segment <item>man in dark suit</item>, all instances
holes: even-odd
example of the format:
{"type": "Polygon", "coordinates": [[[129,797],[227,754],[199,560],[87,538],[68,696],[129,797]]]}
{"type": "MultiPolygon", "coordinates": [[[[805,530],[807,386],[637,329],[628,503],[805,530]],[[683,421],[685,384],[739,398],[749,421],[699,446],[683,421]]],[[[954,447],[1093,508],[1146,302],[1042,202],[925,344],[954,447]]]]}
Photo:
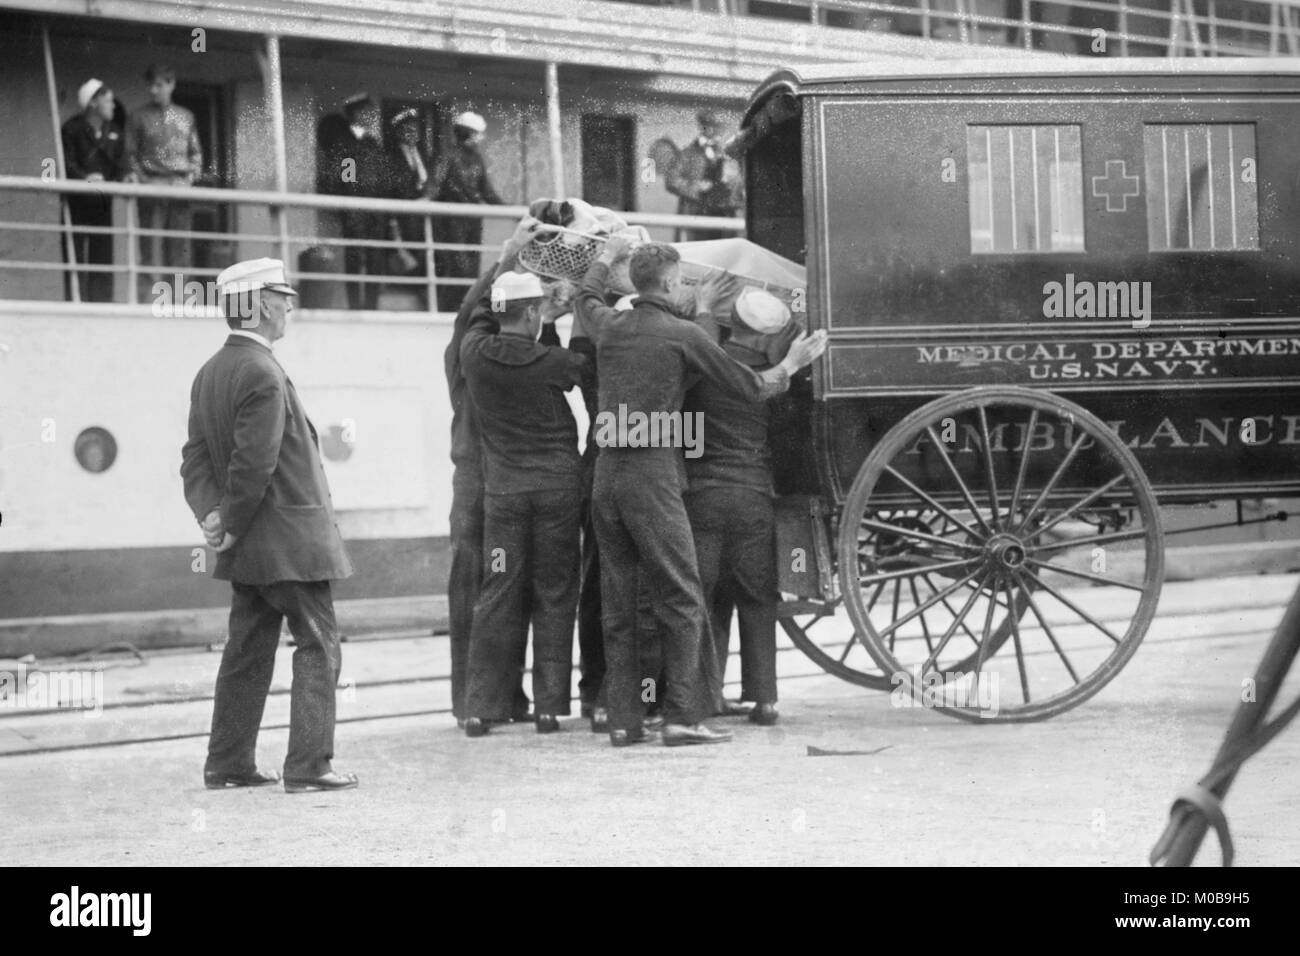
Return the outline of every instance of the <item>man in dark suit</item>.
{"type": "MultiPolygon", "coordinates": [[[[378,106],[364,93],[359,93],[345,101],[345,113],[353,139],[340,145],[340,161],[335,167],[342,170],[339,188],[340,194],[360,198],[385,198],[385,172],[388,161],[379,140],[380,114],[378,106]]],[[[350,279],[346,286],[349,309],[375,310],[378,306],[380,287],[379,278],[385,274],[386,249],[382,246],[364,245],[345,246],[345,267],[350,279]],[[355,277],[364,275],[365,282],[355,281],[355,277]]],[[[354,209],[344,209],[341,223],[343,238],[367,241],[391,239],[387,231],[386,214],[354,209]]]]}
{"type": "Polygon", "coordinates": [[[346,789],[357,786],[357,776],[333,771],[335,694],[341,659],[329,581],[348,577],[353,572],[337,528],[316,434],[291,382],[272,354],[272,343],[284,335],[294,295],[279,260],[263,259],[240,262],[221,273],[217,280],[230,333],[223,347],[201,368],[192,387],[188,439],[183,448],[181,473],[187,502],[218,556],[214,578],[233,582],[229,636],[216,682],[213,718],[204,778],[208,788],[272,785],[280,776],[256,770],[256,739],[271,681],[282,622],[286,617],[295,640],[289,741],[283,782],[287,792],[346,789]]]}

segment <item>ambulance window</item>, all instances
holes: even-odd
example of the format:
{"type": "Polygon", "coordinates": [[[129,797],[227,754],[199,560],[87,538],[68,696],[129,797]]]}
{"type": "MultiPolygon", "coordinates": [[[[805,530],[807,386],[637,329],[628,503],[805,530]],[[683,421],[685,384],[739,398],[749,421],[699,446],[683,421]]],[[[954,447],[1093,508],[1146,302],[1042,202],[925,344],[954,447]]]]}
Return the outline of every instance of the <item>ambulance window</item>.
{"type": "Polygon", "coordinates": [[[1014,126],[968,126],[967,133],[971,253],[1032,253],[1079,252],[1084,250],[1083,191],[1080,126],[1018,125],[1014,126]]]}
{"type": "Polygon", "coordinates": [[[1147,177],[1147,215],[1149,248],[1153,251],[1209,250],[1250,250],[1259,248],[1258,196],[1255,172],[1255,132],[1253,124],[1147,124],[1144,129],[1145,166],[1147,177]]]}

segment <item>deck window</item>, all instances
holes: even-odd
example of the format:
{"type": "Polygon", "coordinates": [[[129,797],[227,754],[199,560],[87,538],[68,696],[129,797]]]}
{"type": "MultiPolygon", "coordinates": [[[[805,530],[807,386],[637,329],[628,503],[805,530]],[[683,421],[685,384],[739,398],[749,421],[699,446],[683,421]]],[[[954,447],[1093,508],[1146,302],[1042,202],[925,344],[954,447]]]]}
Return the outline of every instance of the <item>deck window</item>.
{"type": "Polygon", "coordinates": [[[1255,131],[1252,123],[1216,123],[1212,124],[1147,124],[1144,129],[1145,164],[1147,177],[1147,215],[1149,248],[1153,251],[1212,250],[1251,250],[1259,248],[1258,196],[1255,171],[1255,131]]]}
{"type": "Polygon", "coordinates": [[[1076,125],[1010,125],[1002,126],[967,126],[971,253],[1033,253],[1078,252],[1084,251],[1083,188],[1080,127],[1076,125]]]}

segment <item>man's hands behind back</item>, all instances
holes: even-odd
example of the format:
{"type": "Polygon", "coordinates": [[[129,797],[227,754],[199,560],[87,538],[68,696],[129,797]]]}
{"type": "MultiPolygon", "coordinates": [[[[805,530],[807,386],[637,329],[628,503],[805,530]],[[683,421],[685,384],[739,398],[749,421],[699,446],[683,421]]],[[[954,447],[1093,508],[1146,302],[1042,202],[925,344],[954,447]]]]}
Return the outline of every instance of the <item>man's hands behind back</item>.
{"type": "Polygon", "coordinates": [[[219,510],[214,508],[200,524],[207,545],[219,553],[227,550],[235,544],[236,538],[224,530],[219,510]]]}

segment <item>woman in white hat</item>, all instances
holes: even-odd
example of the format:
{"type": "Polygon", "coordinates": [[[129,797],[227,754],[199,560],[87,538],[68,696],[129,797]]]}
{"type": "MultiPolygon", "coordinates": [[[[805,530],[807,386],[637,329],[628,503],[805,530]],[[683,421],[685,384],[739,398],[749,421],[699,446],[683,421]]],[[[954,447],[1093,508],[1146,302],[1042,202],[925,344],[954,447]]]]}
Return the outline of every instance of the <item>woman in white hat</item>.
{"type": "MultiPolygon", "coordinates": [[[[396,113],[388,122],[394,139],[387,153],[384,190],[388,199],[424,199],[428,185],[428,163],[420,147],[421,119],[418,109],[409,108],[396,113]]],[[[423,277],[426,273],[426,261],[422,248],[424,240],[424,217],[416,215],[388,216],[386,238],[407,243],[390,260],[389,273],[410,277],[423,277]]],[[[403,287],[415,291],[421,303],[421,312],[428,309],[425,285],[403,287]]]]}
{"type": "MultiPolygon", "coordinates": [[[[67,178],[90,182],[117,181],[123,177],[123,133],[113,121],[116,103],[113,91],[100,80],[91,78],[77,90],[80,112],[64,123],[61,130],[67,178]]],[[[69,216],[73,226],[112,227],[112,206],[110,197],[91,195],[69,195],[67,203],[69,216]]],[[[103,233],[73,232],[74,255],[79,265],[111,265],[113,260],[113,236],[103,233]]],[[[84,301],[111,302],[113,290],[112,273],[95,271],[79,273],[80,298],[84,301]]],[[[72,272],[65,276],[67,295],[71,298],[72,272]]]]}
{"type": "MultiPolygon", "coordinates": [[[[465,112],[454,118],[453,128],[456,144],[440,162],[433,179],[433,197],[434,201],[476,204],[503,204],[502,200],[491,186],[479,147],[486,129],[485,119],[477,113],[465,112]]],[[[482,220],[473,216],[440,217],[435,223],[435,240],[440,243],[475,245],[482,243],[482,220]]],[[[475,279],[479,273],[480,252],[463,250],[443,250],[436,254],[435,263],[438,277],[475,279]]],[[[438,307],[440,311],[456,311],[468,288],[460,284],[440,284],[438,291],[438,307]]]]}

